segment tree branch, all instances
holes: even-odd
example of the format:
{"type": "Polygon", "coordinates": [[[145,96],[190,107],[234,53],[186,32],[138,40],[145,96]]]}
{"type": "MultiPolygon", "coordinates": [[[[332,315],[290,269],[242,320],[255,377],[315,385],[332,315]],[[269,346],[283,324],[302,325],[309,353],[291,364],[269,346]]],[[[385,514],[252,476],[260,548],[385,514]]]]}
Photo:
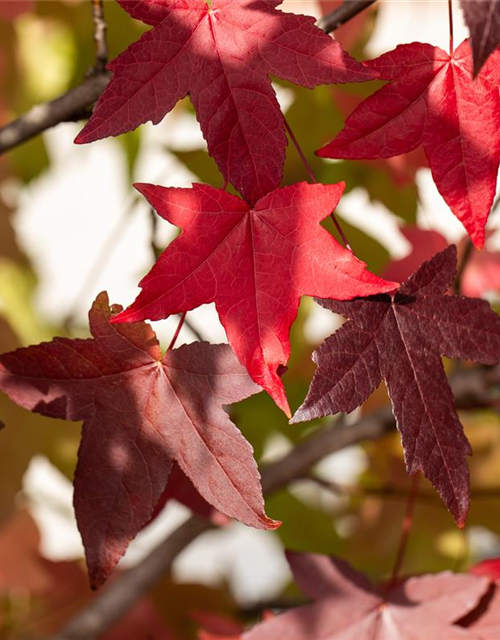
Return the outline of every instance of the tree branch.
{"type": "Polygon", "coordinates": [[[5,152],[25,142],[51,128],[63,122],[77,121],[82,119],[84,111],[97,100],[104,90],[110,80],[111,74],[107,72],[102,72],[88,78],[81,84],[54,101],[37,105],[21,117],[6,125],[0,129],[0,154],[5,152]]]}
{"type": "Polygon", "coordinates": [[[318,20],[317,25],[327,33],[331,33],[369,7],[377,1],[375,0],[344,0],[342,4],[334,11],[318,20]]]}
{"type": "MultiPolygon", "coordinates": [[[[107,60],[107,48],[105,39],[106,29],[102,14],[99,10],[100,1],[92,0],[94,23],[96,27],[95,34],[97,49],[97,63],[93,75],[78,86],[66,93],[56,100],[38,105],[23,115],[0,129],[0,155],[61,123],[81,120],[89,115],[89,110],[103,92],[109,82],[111,75],[105,71],[105,60],[107,60]]],[[[330,33],[353,18],[363,10],[372,4],[377,0],[344,0],[343,4],[330,14],[320,19],[317,24],[326,32],[330,33]]]]}
{"type": "MultiPolygon", "coordinates": [[[[139,599],[163,576],[169,572],[177,555],[197,537],[214,526],[208,521],[193,515],[163,542],[141,563],[123,574],[104,588],[97,598],[78,614],[60,633],[55,635],[51,640],[95,640],[108,630],[139,599]]],[[[310,469],[326,456],[366,440],[377,440],[396,428],[389,406],[374,414],[363,416],[354,424],[340,423],[321,429],[307,439],[301,442],[289,453],[279,460],[264,467],[261,474],[264,493],[268,496],[295,480],[310,477],[310,469]]],[[[463,403],[467,405],[475,400],[480,404],[486,402],[500,377],[500,365],[492,369],[477,368],[459,371],[451,382],[459,405],[463,403]]]]}
{"type": "Polygon", "coordinates": [[[104,17],[103,0],[92,0],[92,10],[94,25],[94,40],[96,44],[96,71],[105,71],[108,60],[107,31],[107,26],[104,17]]]}

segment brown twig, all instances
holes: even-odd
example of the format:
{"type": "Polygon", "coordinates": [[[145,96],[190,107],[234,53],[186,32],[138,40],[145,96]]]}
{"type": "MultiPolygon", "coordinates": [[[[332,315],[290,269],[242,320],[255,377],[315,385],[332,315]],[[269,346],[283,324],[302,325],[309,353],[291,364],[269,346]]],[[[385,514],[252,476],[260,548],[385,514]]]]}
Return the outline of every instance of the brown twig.
{"type": "Polygon", "coordinates": [[[36,106],[19,118],[1,128],[0,129],[0,154],[4,153],[57,125],[64,122],[73,122],[81,119],[83,110],[96,102],[109,82],[111,75],[107,71],[92,76],[84,80],[80,85],[69,91],[59,98],[50,102],[41,104],[36,106]]]}
{"type": "MultiPolygon", "coordinates": [[[[75,617],[60,633],[55,635],[51,640],[94,640],[104,633],[141,597],[163,576],[169,572],[176,556],[198,536],[212,527],[209,521],[193,516],[162,543],[144,561],[109,584],[89,606],[78,613],[75,617]]],[[[274,463],[268,465],[261,471],[263,491],[267,496],[298,479],[310,477],[310,469],[327,455],[367,440],[376,440],[393,431],[395,426],[390,409],[386,407],[374,414],[363,416],[354,424],[343,423],[323,428],[299,444],[288,454],[274,463]]],[[[490,386],[500,378],[500,366],[487,370],[479,368],[459,372],[451,382],[459,404],[464,399],[460,396],[465,392],[468,398],[472,398],[471,388],[483,399],[488,395],[490,386]]]]}
{"type": "Polygon", "coordinates": [[[473,254],[474,246],[469,236],[466,242],[466,246],[458,267],[454,283],[454,290],[456,295],[461,295],[462,281],[465,270],[473,254]]]}
{"type": "Polygon", "coordinates": [[[408,495],[406,509],[402,524],[401,536],[395,560],[390,583],[395,584],[399,577],[409,540],[413,521],[413,517],[421,476],[420,472],[418,472],[412,477],[411,486],[408,495]]]}
{"type": "Polygon", "coordinates": [[[318,20],[317,25],[319,27],[327,33],[331,33],[369,7],[374,4],[377,0],[344,0],[344,2],[334,11],[318,20]]]}
{"type": "Polygon", "coordinates": [[[97,72],[101,72],[105,70],[108,60],[107,29],[107,25],[104,18],[103,0],[91,0],[92,4],[92,12],[94,24],[94,40],[96,44],[96,64],[95,69],[97,72]]]}
{"type": "MultiPolygon", "coordinates": [[[[88,111],[101,95],[109,82],[111,75],[101,67],[101,71],[96,71],[92,76],[54,101],[40,104],[0,129],[0,155],[57,125],[64,122],[80,120],[89,115],[88,111]]],[[[373,4],[377,0],[344,0],[343,4],[329,15],[325,16],[318,22],[318,26],[328,33],[333,31],[350,20],[363,10],[373,4]]],[[[104,51],[98,49],[97,59],[104,60],[104,51]]]]}

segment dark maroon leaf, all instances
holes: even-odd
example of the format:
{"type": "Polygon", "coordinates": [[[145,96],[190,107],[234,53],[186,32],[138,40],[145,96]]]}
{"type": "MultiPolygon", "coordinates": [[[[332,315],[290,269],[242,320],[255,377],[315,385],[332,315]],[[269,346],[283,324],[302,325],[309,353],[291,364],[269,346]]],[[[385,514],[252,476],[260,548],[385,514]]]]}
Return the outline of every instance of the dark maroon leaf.
{"type": "Polygon", "coordinates": [[[486,61],[489,55],[497,48],[500,43],[500,4],[499,0],[461,0],[461,6],[464,14],[465,20],[470,32],[474,63],[474,74],[478,74],[481,68],[486,61]]]}
{"type": "Polygon", "coordinates": [[[500,361],[500,319],[483,300],[445,295],[454,278],[456,263],[456,248],[451,246],[422,265],[400,288],[393,296],[382,295],[345,302],[330,300],[318,300],[322,306],[349,319],[336,333],[325,341],[313,356],[318,368],[305,401],[291,421],[295,423],[343,411],[350,412],[362,404],[384,379],[388,388],[397,425],[401,433],[408,473],[414,474],[421,470],[434,485],[459,525],[463,525],[467,516],[470,490],[466,454],[470,454],[470,448],[454,406],[453,399],[440,356],[472,360],[491,365],[500,361]]]}
{"type": "Polygon", "coordinates": [[[167,484],[174,459],[205,500],[227,515],[257,528],[275,528],[278,524],[265,516],[259,475],[251,448],[222,407],[257,393],[260,389],[249,377],[228,346],[196,343],[162,354],[154,331],[146,323],[110,324],[110,316],[122,310],[117,306],[109,308],[107,294],[100,294],[89,313],[92,339],[82,340],[58,339],[0,356],[0,388],[16,403],[28,409],[51,417],[84,421],[75,479],[75,511],[84,546],[92,584],[97,587],[104,582],[132,540],[150,518],[167,484]]]}

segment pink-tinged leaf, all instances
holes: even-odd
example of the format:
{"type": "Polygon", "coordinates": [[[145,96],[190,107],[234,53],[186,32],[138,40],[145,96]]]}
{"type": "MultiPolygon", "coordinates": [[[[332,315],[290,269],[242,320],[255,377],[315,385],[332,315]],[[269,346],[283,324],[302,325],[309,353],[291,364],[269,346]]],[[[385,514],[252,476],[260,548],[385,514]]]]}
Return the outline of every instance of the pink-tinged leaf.
{"type": "Polygon", "coordinates": [[[208,612],[197,611],[192,614],[193,619],[199,624],[201,628],[198,632],[198,640],[240,640],[244,629],[240,623],[222,615],[208,612]]]}
{"type": "Polygon", "coordinates": [[[435,486],[460,527],[464,524],[468,512],[470,489],[466,456],[471,451],[454,406],[453,397],[441,360],[441,356],[465,359],[492,365],[500,361],[500,319],[485,301],[445,295],[455,276],[456,248],[451,246],[421,266],[400,288],[392,298],[386,295],[346,302],[319,300],[322,306],[349,319],[336,333],[325,341],[312,356],[318,367],[306,399],[291,422],[299,422],[343,411],[350,412],[363,403],[382,381],[386,382],[398,428],[401,434],[408,472],[414,474],[421,470],[435,486]]]}
{"type": "Polygon", "coordinates": [[[215,158],[223,174],[252,204],[279,185],[282,177],[286,143],[282,115],[268,74],[311,88],[317,85],[371,80],[378,75],[352,59],[336,41],[315,26],[311,17],[284,13],[276,9],[280,0],[213,0],[211,9],[204,0],[119,0],[121,6],[134,17],[154,27],[109,65],[113,78],[98,103],[88,124],[76,139],[79,144],[129,131],[148,121],[157,124],[188,92],[194,105],[210,154],[215,158]]]}
{"type": "Polygon", "coordinates": [[[31,12],[35,7],[35,0],[0,0],[0,19],[8,20],[9,21],[14,19],[24,13],[31,12]]]}
{"type": "Polygon", "coordinates": [[[89,313],[92,338],[85,340],[58,339],[0,356],[0,388],[16,403],[30,410],[52,417],[84,422],[75,478],[75,511],[85,550],[92,586],[97,587],[104,582],[132,540],[150,518],[167,484],[174,460],[190,479],[203,498],[225,514],[257,528],[275,528],[279,525],[265,516],[259,475],[251,448],[222,407],[257,393],[259,389],[250,379],[228,346],[200,343],[184,346],[162,355],[155,334],[146,323],[110,325],[111,314],[121,311],[121,306],[109,308],[107,294],[100,294],[89,313]]]}
{"type": "MultiPolygon", "coordinates": [[[[411,225],[407,225],[400,230],[411,245],[410,253],[404,258],[392,261],[382,275],[386,279],[401,282],[408,278],[421,264],[446,247],[448,243],[445,237],[435,230],[427,230],[411,225]]],[[[489,294],[500,294],[500,252],[489,249],[489,243],[490,233],[486,233],[485,247],[480,251],[473,251],[469,257],[461,278],[461,292],[468,297],[483,297],[489,294]]],[[[467,243],[465,239],[458,244],[458,264],[461,264],[467,243]]]]}
{"type": "Polygon", "coordinates": [[[184,231],[165,251],[151,271],[140,283],[142,291],[131,307],[113,319],[113,323],[147,319],[156,320],[214,302],[233,349],[254,380],[271,395],[279,407],[289,414],[288,403],[278,370],[287,363],[290,351],[289,330],[296,316],[301,294],[345,299],[393,290],[394,285],[371,274],[351,252],[343,248],[319,223],[335,209],[345,186],[298,183],[272,192],[252,206],[222,190],[198,184],[191,189],[166,188],[150,185],[136,185],[139,190],[162,217],[184,231]]]}
{"type": "Polygon", "coordinates": [[[455,51],[452,57],[440,49],[427,44],[416,43],[398,46],[395,50],[367,63],[368,67],[379,73],[381,78],[390,82],[358,106],[346,121],[345,127],[335,139],[317,153],[323,157],[359,159],[386,158],[408,152],[423,144],[436,186],[453,212],[463,224],[476,246],[481,247],[484,241],[484,228],[488,218],[495,194],[500,152],[500,99],[498,89],[498,78],[500,74],[500,54],[494,54],[477,77],[473,78],[471,53],[469,42],[465,40],[455,51]]]}
{"type": "Polygon", "coordinates": [[[474,73],[478,74],[488,58],[500,44],[500,3],[496,0],[461,0],[461,5],[464,15],[465,20],[470,32],[474,62],[474,73]]]}
{"type": "Polygon", "coordinates": [[[445,249],[448,245],[446,238],[437,231],[423,229],[417,226],[407,225],[401,229],[402,234],[411,243],[411,249],[409,254],[401,259],[392,261],[384,271],[384,277],[390,280],[401,282],[405,280],[425,262],[430,259],[437,253],[445,249]]]}
{"type": "Polygon", "coordinates": [[[488,250],[488,235],[486,241],[486,248],[479,252],[475,252],[468,262],[462,277],[461,288],[464,295],[471,297],[482,297],[489,294],[493,294],[500,295],[500,253],[497,251],[492,251],[488,250]]]}
{"type": "Polygon", "coordinates": [[[454,625],[457,620],[476,607],[480,599],[487,591],[489,583],[487,579],[475,576],[447,572],[410,578],[395,587],[382,591],[371,585],[365,576],[356,572],[340,559],[312,554],[294,554],[288,556],[293,573],[301,589],[313,598],[314,603],[297,608],[258,625],[243,636],[243,640],[356,640],[478,640],[476,635],[470,631],[454,625]],[[316,581],[321,584],[319,590],[316,581]]]}

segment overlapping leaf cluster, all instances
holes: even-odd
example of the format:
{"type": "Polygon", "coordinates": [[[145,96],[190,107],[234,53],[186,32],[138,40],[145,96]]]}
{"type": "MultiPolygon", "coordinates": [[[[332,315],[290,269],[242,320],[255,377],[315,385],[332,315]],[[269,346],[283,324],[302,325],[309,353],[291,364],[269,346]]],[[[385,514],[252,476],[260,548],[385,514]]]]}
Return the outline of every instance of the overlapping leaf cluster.
{"type": "MultiPolygon", "coordinates": [[[[285,123],[269,76],[276,76],[310,89],[318,85],[383,79],[388,83],[357,107],[341,133],[318,154],[335,158],[386,158],[423,147],[440,193],[478,246],[482,246],[495,191],[500,154],[499,56],[493,36],[479,48],[472,28],[475,67],[468,40],[450,54],[426,44],[410,44],[361,65],[308,17],[280,12],[280,0],[118,0],[129,15],[153,27],[109,66],[114,75],[77,142],[83,143],[129,131],[148,121],[158,123],[186,94],[190,96],[209,150],[224,177],[243,197],[199,183],[185,190],[146,184],[135,185],[159,215],[182,230],[140,284],[142,291],[130,308],[110,307],[106,294],[99,295],[90,313],[90,340],[59,339],[0,356],[0,388],[21,406],[44,415],[84,422],[75,483],[75,507],[93,586],[101,585],[135,537],[180,485],[185,501],[209,512],[210,506],[253,527],[272,529],[280,524],[265,516],[258,472],[250,446],[222,408],[264,389],[287,415],[291,415],[281,376],[290,356],[289,334],[302,295],[315,296],[323,306],[350,319],[314,355],[318,368],[305,402],[294,417],[294,422],[356,409],[385,379],[402,439],[409,473],[423,471],[436,487],[458,523],[464,524],[469,504],[469,483],[466,457],[470,449],[453,404],[441,356],[494,364],[500,360],[500,320],[483,301],[447,295],[457,267],[454,247],[446,249],[416,270],[401,286],[371,274],[351,250],[342,246],[320,223],[334,212],[345,186],[298,183],[281,188],[286,148],[285,123]],[[162,353],[155,335],[144,321],[161,319],[214,302],[232,348],[198,343],[162,353]]],[[[452,623],[475,606],[486,589],[484,579],[438,576],[406,583],[381,596],[342,566],[316,558],[294,559],[298,577],[321,603],[266,623],[264,636],[258,626],[248,637],[307,637],[298,623],[313,620],[320,637],[347,638],[323,600],[329,589],[346,590],[345,611],[356,605],[360,633],[373,638],[376,629],[399,628],[401,638],[418,628],[421,637],[470,637],[452,623]],[[431,599],[451,591],[455,594],[442,609],[431,599]],[[417,603],[409,620],[407,599],[417,603]],[[429,606],[435,618],[426,620],[429,606]]]]}

